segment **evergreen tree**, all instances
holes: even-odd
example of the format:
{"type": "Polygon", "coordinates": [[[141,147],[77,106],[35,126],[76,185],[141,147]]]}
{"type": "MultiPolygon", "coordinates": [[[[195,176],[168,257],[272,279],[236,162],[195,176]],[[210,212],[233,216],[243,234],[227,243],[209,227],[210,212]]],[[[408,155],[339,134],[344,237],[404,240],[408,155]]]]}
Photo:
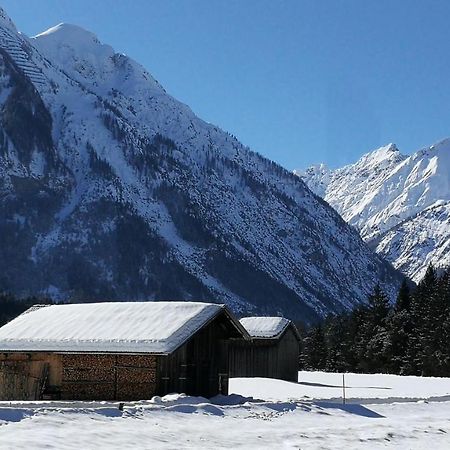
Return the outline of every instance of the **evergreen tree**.
{"type": "Polygon", "coordinates": [[[430,353],[430,332],[429,328],[430,324],[431,303],[436,294],[437,286],[437,276],[434,268],[431,264],[427,269],[426,274],[419,284],[412,298],[410,311],[411,313],[411,329],[405,361],[404,369],[406,374],[417,375],[423,375],[429,372],[429,368],[431,360],[430,353]]]}
{"type": "Polygon", "coordinates": [[[408,310],[410,309],[411,301],[410,290],[408,284],[406,280],[403,280],[403,281],[398,293],[395,305],[395,310],[398,311],[403,311],[408,310]]]}
{"type": "Polygon", "coordinates": [[[429,266],[423,279],[418,285],[415,291],[411,293],[406,280],[400,288],[395,303],[391,306],[387,297],[379,286],[375,287],[366,304],[358,307],[349,313],[345,313],[327,318],[323,325],[315,327],[305,334],[303,356],[305,368],[332,371],[383,372],[409,375],[450,376],[450,269],[438,277],[434,268],[429,266]]]}
{"type": "Polygon", "coordinates": [[[360,358],[359,356],[364,347],[364,342],[362,342],[361,336],[363,335],[362,330],[364,327],[366,318],[367,310],[366,306],[361,305],[352,311],[348,318],[347,325],[347,350],[345,354],[346,358],[346,362],[350,371],[358,372],[360,365],[360,358]]]}
{"type": "Polygon", "coordinates": [[[368,299],[368,305],[360,331],[358,340],[359,370],[370,373],[375,371],[386,370],[390,356],[390,348],[389,335],[387,331],[387,320],[390,309],[389,301],[386,295],[381,289],[378,284],[368,299]]]}
{"type": "Polygon", "coordinates": [[[306,368],[308,369],[325,370],[327,362],[327,347],[323,328],[320,324],[313,328],[305,339],[304,346],[304,360],[306,368]]]}
{"type": "Polygon", "coordinates": [[[411,299],[410,290],[406,281],[404,280],[398,293],[394,307],[389,316],[387,322],[387,328],[390,344],[390,361],[387,368],[390,373],[402,374],[405,370],[405,360],[409,342],[409,338],[412,331],[412,327],[410,313],[411,299]]]}
{"type": "Polygon", "coordinates": [[[352,361],[350,357],[351,352],[350,348],[353,341],[349,337],[349,316],[345,314],[338,316],[334,316],[327,321],[325,328],[325,334],[328,351],[326,365],[326,370],[329,371],[345,372],[353,369],[352,365],[352,361]]]}
{"type": "Polygon", "coordinates": [[[388,298],[379,285],[377,284],[374,289],[373,293],[369,296],[368,303],[368,310],[367,319],[371,327],[380,327],[385,326],[385,322],[390,310],[390,306],[388,298]]]}
{"type": "Polygon", "coordinates": [[[444,326],[445,326],[448,314],[448,303],[450,284],[449,273],[445,272],[440,278],[436,280],[436,286],[428,300],[427,309],[427,314],[424,318],[423,323],[424,330],[423,333],[424,339],[422,343],[422,366],[424,375],[440,375],[445,372],[446,362],[446,357],[450,345],[450,341],[445,342],[442,338],[445,334],[444,326]]]}

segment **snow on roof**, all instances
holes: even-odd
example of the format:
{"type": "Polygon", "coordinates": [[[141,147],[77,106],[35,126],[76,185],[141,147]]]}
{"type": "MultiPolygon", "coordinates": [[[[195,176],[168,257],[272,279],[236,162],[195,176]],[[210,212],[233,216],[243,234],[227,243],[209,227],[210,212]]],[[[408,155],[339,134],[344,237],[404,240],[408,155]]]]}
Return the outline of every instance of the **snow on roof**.
{"type": "Polygon", "coordinates": [[[241,326],[242,325],[252,337],[271,338],[279,336],[286,328],[292,321],[282,317],[247,317],[240,319],[241,326]]]}
{"type": "Polygon", "coordinates": [[[62,352],[103,352],[126,353],[171,353],[181,345],[193,334],[223,310],[224,305],[194,302],[116,302],[110,303],[75,304],[55,305],[31,309],[0,328],[0,351],[39,351],[62,352]]]}

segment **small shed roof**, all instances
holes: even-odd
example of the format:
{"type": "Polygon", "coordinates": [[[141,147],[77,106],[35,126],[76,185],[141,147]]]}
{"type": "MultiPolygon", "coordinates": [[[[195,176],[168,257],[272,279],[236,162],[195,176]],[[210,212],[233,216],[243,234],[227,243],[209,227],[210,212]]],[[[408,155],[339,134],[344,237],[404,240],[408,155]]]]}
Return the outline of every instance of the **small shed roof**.
{"type": "Polygon", "coordinates": [[[240,319],[241,325],[245,328],[251,337],[258,338],[276,338],[282,335],[287,327],[292,324],[295,329],[296,336],[298,337],[298,332],[297,330],[290,320],[282,317],[247,317],[240,319]]]}
{"type": "MultiPolygon", "coordinates": [[[[164,354],[173,352],[195,333],[225,309],[223,305],[195,302],[172,302],[122,302],[54,305],[39,307],[33,307],[7,324],[0,328],[0,351],[93,352],[122,353],[159,353],[164,354]]],[[[237,321],[227,312],[230,319],[242,334],[247,334],[237,321]]]]}

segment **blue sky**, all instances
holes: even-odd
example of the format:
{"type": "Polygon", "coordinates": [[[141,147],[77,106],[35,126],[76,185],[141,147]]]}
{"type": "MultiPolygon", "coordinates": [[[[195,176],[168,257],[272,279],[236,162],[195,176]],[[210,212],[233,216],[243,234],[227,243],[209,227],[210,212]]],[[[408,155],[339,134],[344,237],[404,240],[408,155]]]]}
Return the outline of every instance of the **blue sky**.
{"type": "Polygon", "coordinates": [[[22,32],[33,35],[61,22],[74,23],[95,32],[102,41],[139,61],[158,79],[168,92],[187,104],[201,117],[233,133],[245,144],[290,169],[304,167],[321,161],[335,167],[351,162],[365,152],[393,141],[406,154],[450,135],[450,1],[378,0],[294,0],[290,1],[236,0],[2,0],[2,5],[22,32]]]}

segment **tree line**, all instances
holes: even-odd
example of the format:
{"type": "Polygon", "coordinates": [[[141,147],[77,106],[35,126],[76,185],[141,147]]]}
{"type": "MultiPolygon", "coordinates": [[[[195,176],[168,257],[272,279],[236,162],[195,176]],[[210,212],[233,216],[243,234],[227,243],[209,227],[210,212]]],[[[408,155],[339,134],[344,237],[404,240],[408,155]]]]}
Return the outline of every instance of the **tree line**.
{"type": "Polygon", "coordinates": [[[431,265],[421,281],[412,292],[405,281],[400,288],[395,303],[391,304],[380,286],[376,286],[367,303],[360,306],[350,312],[332,316],[305,332],[299,366],[307,370],[320,370],[342,372],[388,373],[406,375],[433,376],[450,376],[450,269],[439,276],[431,265]]]}
{"type": "MultiPolygon", "coordinates": [[[[412,292],[405,281],[400,288],[395,303],[391,304],[387,296],[379,286],[375,287],[366,304],[362,304],[350,312],[330,316],[324,321],[303,332],[303,340],[300,358],[300,368],[308,370],[320,370],[338,372],[389,373],[404,375],[435,376],[450,376],[450,269],[439,276],[431,265],[420,283],[412,292]]],[[[0,327],[35,304],[53,304],[52,300],[33,297],[19,299],[9,294],[0,294],[0,327]]]]}

